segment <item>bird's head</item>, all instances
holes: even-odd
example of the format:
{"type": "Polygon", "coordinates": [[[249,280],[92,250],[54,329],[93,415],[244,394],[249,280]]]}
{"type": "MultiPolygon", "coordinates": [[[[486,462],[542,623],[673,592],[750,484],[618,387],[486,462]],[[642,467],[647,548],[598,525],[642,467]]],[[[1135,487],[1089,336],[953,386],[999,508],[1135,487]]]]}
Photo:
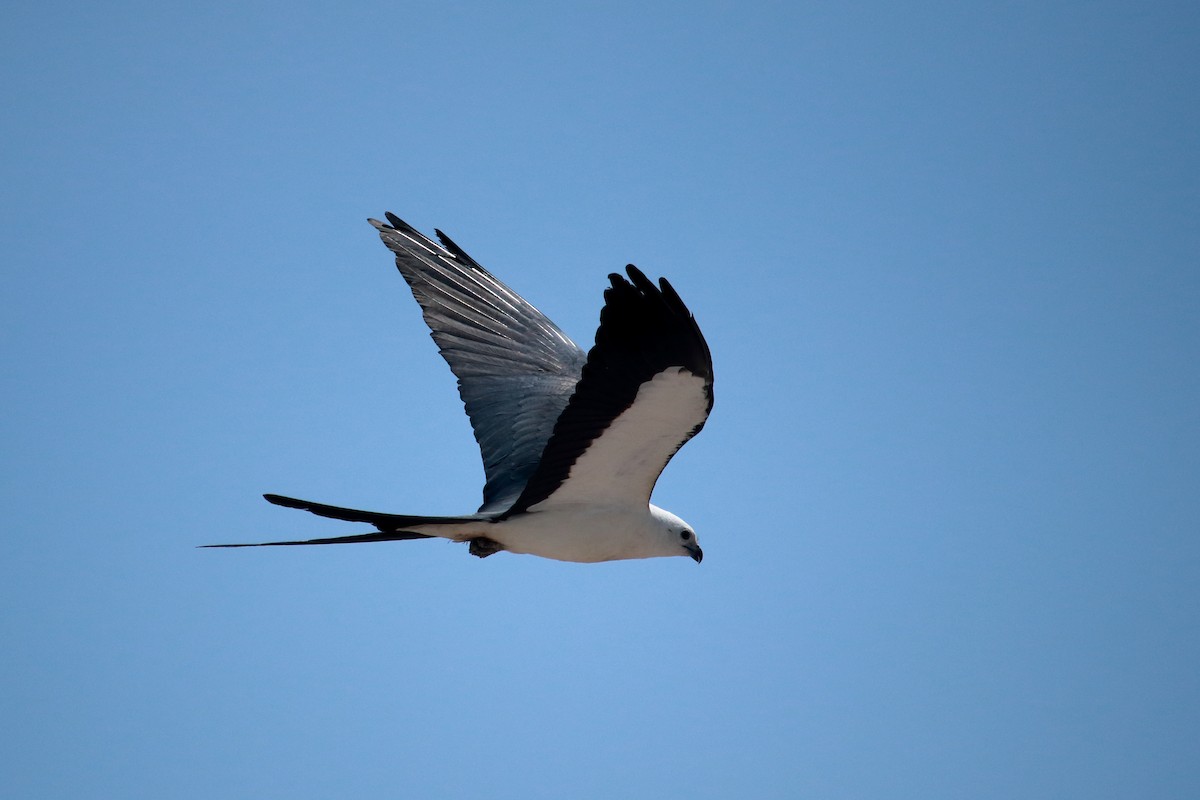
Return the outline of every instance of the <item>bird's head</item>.
{"type": "Polygon", "coordinates": [[[657,524],[659,529],[663,551],[662,555],[671,555],[688,556],[698,563],[702,561],[703,553],[693,528],[680,518],[671,513],[651,504],[650,509],[651,515],[657,524]]]}

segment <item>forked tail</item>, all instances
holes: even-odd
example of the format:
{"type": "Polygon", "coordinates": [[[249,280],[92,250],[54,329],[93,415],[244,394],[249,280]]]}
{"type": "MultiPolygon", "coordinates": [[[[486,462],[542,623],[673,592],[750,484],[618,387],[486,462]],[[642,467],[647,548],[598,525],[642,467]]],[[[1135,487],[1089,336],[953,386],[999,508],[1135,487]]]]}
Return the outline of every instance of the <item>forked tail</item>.
{"type": "Polygon", "coordinates": [[[413,526],[435,524],[459,524],[479,521],[486,518],[479,515],[454,517],[401,515],[350,509],[272,494],[265,494],[264,498],[273,504],[308,511],[319,516],[347,521],[368,523],[378,528],[375,532],[337,537],[303,540],[270,542],[205,545],[200,547],[213,548],[332,544],[406,540],[437,537],[405,529],[413,526]]]}

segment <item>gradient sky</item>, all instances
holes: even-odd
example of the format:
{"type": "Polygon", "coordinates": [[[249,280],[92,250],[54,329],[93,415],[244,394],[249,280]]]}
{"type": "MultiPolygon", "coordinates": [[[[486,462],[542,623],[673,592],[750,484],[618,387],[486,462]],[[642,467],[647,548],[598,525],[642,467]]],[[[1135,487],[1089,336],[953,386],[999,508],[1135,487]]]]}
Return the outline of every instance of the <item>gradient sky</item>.
{"type": "Polygon", "coordinates": [[[216,3],[17,3],[0,11],[0,243],[3,247],[3,499],[0,795],[8,797],[971,798],[1196,798],[1200,792],[1200,19],[1195,3],[216,3]],[[426,232],[438,226],[586,347],[592,342],[606,274],[630,262],[671,280],[698,317],[716,359],[716,405],[708,426],[668,467],[654,498],[696,526],[707,557],[577,566],[505,554],[482,561],[443,541],[232,551],[195,550],[202,543],[336,535],[356,528],[265,504],[264,490],[395,513],[465,513],[478,505],[483,470],[454,386],[390,257],[364,219],[392,210],[426,232]]]}

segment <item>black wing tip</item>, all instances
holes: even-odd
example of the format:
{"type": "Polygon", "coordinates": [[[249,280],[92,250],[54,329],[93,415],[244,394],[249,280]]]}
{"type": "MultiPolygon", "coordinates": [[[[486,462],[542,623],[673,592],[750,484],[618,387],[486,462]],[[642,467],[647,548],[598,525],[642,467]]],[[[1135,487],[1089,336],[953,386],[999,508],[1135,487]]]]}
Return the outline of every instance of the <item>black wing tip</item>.
{"type": "Polygon", "coordinates": [[[619,284],[626,285],[632,285],[648,296],[664,296],[673,305],[684,306],[681,299],[666,277],[660,277],[657,286],[635,264],[627,264],[625,269],[628,275],[628,279],[618,273],[613,273],[608,276],[615,287],[619,284]]]}
{"type": "Polygon", "coordinates": [[[482,269],[482,267],[448,236],[441,230],[435,228],[435,234],[445,249],[457,260],[465,264],[478,269],[482,269]]]}
{"type": "Polygon", "coordinates": [[[619,273],[610,273],[608,277],[610,281],[616,287],[620,285],[627,286],[631,284],[638,286],[652,285],[645,275],[639,268],[632,264],[627,264],[625,268],[629,278],[619,273]]]}
{"type": "Polygon", "coordinates": [[[659,288],[661,292],[667,299],[672,304],[685,309],[686,307],[682,300],[667,278],[660,276],[659,283],[659,288]]]}
{"type": "Polygon", "coordinates": [[[600,312],[600,326],[572,398],[560,414],[539,463],[518,498],[500,518],[509,518],[552,496],[567,479],[574,464],[611,423],[633,405],[642,387],[670,368],[676,367],[703,380],[707,407],[703,416],[680,442],[679,447],[701,429],[712,403],[712,375],[711,354],[694,318],[667,281],[661,277],[657,285],[633,264],[625,265],[626,277],[615,271],[608,276],[611,286],[604,290],[605,303],[600,312]]]}
{"type": "Polygon", "coordinates": [[[618,273],[612,273],[608,276],[611,284],[611,288],[621,292],[631,292],[633,296],[639,296],[645,300],[658,301],[664,303],[672,313],[691,319],[692,314],[668,280],[661,276],[657,285],[646,276],[639,268],[632,264],[626,264],[628,279],[618,273]]]}
{"type": "Polygon", "coordinates": [[[652,285],[652,284],[643,272],[633,264],[626,264],[626,271],[634,285],[652,285]]]}
{"type": "MultiPolygon", "coordinates": [[[[385,242],[390,244],[386,234],[391,233],[396,233],[416,239],[432,248],[433,242],[414,227],[391,212],[384,212],[388,223],[382,222],[374,218],[368,218],[368,222],[381,234],[385,236],[385,242]]],[[[434,232],[443,249],[442,256],[448,254],[456,260],[466,265],[486,272],[482,267],[448,236],[441,230],[435,228],[434,232]]]]}
{"type": "Polygon", "coordinates": [[[374,227],[381,233],[392,232],[424,238],[417,229],[394,214],[389,211],[384,214],[387,221],[383,222],[374,218],[368,218],[367,222],[374,227]]]}

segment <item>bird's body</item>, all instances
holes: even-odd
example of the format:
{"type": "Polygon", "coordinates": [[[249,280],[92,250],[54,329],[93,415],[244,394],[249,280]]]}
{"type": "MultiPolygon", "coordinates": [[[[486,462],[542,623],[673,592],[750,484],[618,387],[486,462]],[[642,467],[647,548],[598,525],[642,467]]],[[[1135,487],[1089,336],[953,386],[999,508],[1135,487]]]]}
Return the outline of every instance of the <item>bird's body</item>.
{"type": "Polygon", "coordinates": [[[465,522],[438,523],[412,526],[411,532],[471,543],[473,553],[482,556],[501,551],[534,555],[561,561],[588,563],[616,560],[688,554],[680,551],[679,533],[687,529],[687,525],[677,517],[651,504],[646,508],[585,503],[571,503],[522,514],[498,521],[483,519],[465,522]]]}
{"type": "Polygon", "coordinates": [[[595,345],[586,355],[546,317],[501,283],[440,232],[441,246],[389,213],[389,225],[371,219],[420,305],[433,337],[455,375],[483,455],[486,478],[483,504],[476,513],[458,517],[429,517],[362,511],[268,494],[269,502],[328,517],[374,525],[374,532],[323,539],[262,543],[266,545],[315,545],[439,537],[470,544],[470,553],[482,557],[502,550],[582,563],[676,555],[703,557],[692,530],[681,518],[648,503],[656,479],[671,456],[702,427],[712,406],[712,365],[708,347],[689,311],[664,278],[657,287],[630,264],[628,278],[611,274],[595,345]]]}

